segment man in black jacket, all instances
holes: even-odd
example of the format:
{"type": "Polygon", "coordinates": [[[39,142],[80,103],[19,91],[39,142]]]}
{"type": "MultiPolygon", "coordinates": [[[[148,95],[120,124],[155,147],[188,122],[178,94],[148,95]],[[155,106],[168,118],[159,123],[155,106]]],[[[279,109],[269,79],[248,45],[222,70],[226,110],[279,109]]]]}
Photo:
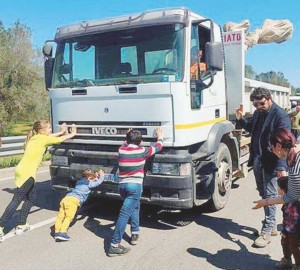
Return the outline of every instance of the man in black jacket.
{"type": "MultiPolygon", "coordinates": [[[[279,128],[284,128],[291,129],[291,122],[287,113],[273,101],[269,90],[261,87],[256,89],[250,94],[250,99],[253,103],[256,109],[252,117],[247,119],[243,117],[243,106],[241,105],[236,111],[237,124],[244,128],[247,131],[251,133],[251,139],[250,156],[248,166],[253,166],[253,170],[259,194],[263,199],[273,198],[277,196],[277,177],[286,176],[286,161],[277,158],[272,152],[268,150],[270,132],[279,128]]],[[[254,242],[254,246],[259,247],[264,247],[271,242],[271,235],[277,235],[276,220],[276,205],[264,207],[265,217],[261,232],[258,237],[254,242]]]]}

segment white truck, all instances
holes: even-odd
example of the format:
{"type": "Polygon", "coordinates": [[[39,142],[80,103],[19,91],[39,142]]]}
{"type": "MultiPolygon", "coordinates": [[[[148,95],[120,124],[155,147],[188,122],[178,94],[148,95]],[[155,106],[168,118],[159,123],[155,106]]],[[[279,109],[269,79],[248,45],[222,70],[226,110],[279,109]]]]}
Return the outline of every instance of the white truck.
{"type": "MultiPolygon", "coordinates": [[[[247,171],[250,138],[245,138],[235,131],[235,126],[230,117],[241,102],[249,104],[249,97],[244,94],[249,83],[244,77],[244,31],[223,33],[216,23],[185,8],[170,8],[113,18],[79,23],[58,28],[54,39],[45,44],[43,51],[45,58],[45,80],[50,99],[53,130],[57,130],[59,125],[65,122],[69,125],[76,123],[79,132],[73,139],[51,149],[52,159],[50,168],[53,188],[67,190],[71,189],[85,167],[103,169],[107,174],[106,180],[96,191],[97,195],[115,199],[120,198],[117,187],[118,161],[118,149],[125,139],[125,134],[129,128],[140,130],[143,136],[143,145],[147,146],[155,140],[154,131],[156,127],[161,126],[165,133],[163,150],[146,163],[142,198],[142,202],[158,205],[171,209],[187,209],[207,201],[213,210],[222,209],[228,200],[233,176],[240,176],[247,171]],[[192,52],[195,47],[202,52],[206,66],[206,71],[197,71],[197,78],[190,75],[192,52]],[[56,43],[55,57],[52,57],[52,42],[56,43]]],[[[283,94],[288,99],[288,92],[283,94]]]]}

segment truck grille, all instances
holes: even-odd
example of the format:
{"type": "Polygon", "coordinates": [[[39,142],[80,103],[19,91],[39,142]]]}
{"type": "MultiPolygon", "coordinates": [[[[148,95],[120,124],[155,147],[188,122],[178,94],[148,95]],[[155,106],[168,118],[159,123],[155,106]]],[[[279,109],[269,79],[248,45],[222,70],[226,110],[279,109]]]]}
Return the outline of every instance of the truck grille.
{"type": "MultiPolygon", "coordinates": [[[[106,152],[118,152],[118,150],[120,146],[116,145],[107,145],[89,144],[77,144],[67,143],[63,143],[59,145],[59,148],[63,148],[67,150],[82,150],[89,151],[106,152]]],[[[54,148],[56,148],[55,145],[54,148]]]]}
{"type": "Polygon", "coordinates": [[[143,137],[143,141],[148,142],[152,142],[156,141],[156,137],[154,139],[152,130],[157,126],[161,126],[161,122],[107,122],[109,121],[102,122],[80,121],[75,122],[69,121],[59,121],[59,124],[66,123],[70,131],[72,123],[75,123],[77,127],[77,133],[74,139],[82,140],[115,141],[123,142],[125,138],[127,132],[129,128],[133,128],[139,130],[143,137]],[[150,136],[148,128],[150,128],[150,136]]]}

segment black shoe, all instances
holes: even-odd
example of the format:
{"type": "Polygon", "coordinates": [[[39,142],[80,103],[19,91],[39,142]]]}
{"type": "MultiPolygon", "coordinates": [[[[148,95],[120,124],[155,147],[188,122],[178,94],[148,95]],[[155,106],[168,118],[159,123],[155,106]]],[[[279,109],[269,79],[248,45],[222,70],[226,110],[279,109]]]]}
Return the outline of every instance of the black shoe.
{"type": "Polygon", "coordinates": [[[109,250],[107,254],[107,256],[112,257],[124,255],[130,251],[130,248],[127,248],[119,244],[117,247],[110,246],[109,250]]]}
{"type": "Polygon", "coordinates": [[[132,245],[136,245],[138,241],[139,235],[140,234],[132,234],[131,239],[130,245],[131,244],[132,245]]]}

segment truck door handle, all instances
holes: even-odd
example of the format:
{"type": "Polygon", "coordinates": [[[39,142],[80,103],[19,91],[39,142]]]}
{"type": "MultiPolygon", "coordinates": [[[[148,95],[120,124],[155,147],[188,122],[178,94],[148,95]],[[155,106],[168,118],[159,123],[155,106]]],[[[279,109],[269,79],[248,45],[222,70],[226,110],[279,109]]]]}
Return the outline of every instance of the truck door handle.
{"type": "Polygon", "coordinates": [[[119,88],[119,92],[120,94],[127,93],[137,93],[137,87],[133,86],[135,87],[121,87],[119,88]]]}
{"type": "Polygon", "coordinates": [[[217,109],[215,111],[215,118],[219,118],[220,116],[220,111],[221,110],[217,109]]]}
{"type": "Polygon", "coordinates": [[[87,90],[85,89],[76,89],[72,90],[72,95],[87,95],[87,90]]]}

